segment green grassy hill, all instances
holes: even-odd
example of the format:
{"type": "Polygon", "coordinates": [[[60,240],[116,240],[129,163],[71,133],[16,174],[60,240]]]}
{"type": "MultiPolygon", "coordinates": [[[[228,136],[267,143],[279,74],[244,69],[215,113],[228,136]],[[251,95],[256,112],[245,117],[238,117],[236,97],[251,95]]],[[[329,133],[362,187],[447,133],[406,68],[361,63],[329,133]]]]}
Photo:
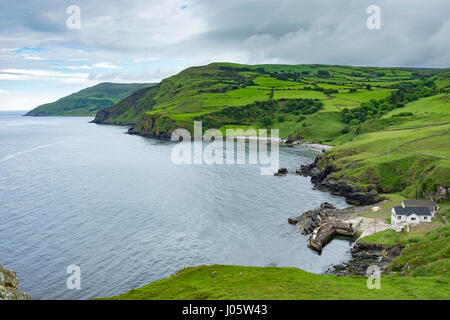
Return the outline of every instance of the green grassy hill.
{"type": "Polygon", "coordinates": [[[379,290],[366,288],[367,278],[359,276],[337,276],[313,274],[295,268],[227,266],[221,265],[212,265],[186,268],[168,278],[157,281],[138,289],[133,289],[124,294],[106,299],[119,300],[151,300],[232,299],[255,300],[259,299],[308,300],[374,299],[378,300],[401,299],[449,299],[450,295],[448,291],[449,281],[448,276],[432,277],[406,277],[386,275],[381,275],[381,286],[379,290]]]}
{"type": "Polygon", "coordinates": [[[172,77],[165,79],[158,85],[147,90],[132,101],[121,102],[97,114],[97,122],[136,124],[138,130],[145,134],[154,135],[163,132],[170,133],[173,129],[181,127],[192,130],[193,120],[202,120],[206,129],[239,126],[258,128],[279,128],[281,137],[300,134],[306,141],[331,144],[350,125],[343,116],[344,109],[351,110],[373,100],[387,100],[383,103],[384,113],[406,101],[400,97],[389,98],[400,88],[409,95],[408,89],[418,87],[420,92],[414,97],[410,95],[408,99],[413,99],[448,90],[448,72],[439,70],[312,65],[244,65],[228,63],[213,63],[206,66],[189,68],[172,77]],[[424,81],[442,74],[447,74],[436,79],[439,83],[433,87],[424,81]]]}
{"type": "Polygon", "coordinates": [[[27,116],[91,116],[96,114],[96,112],[104,108],[112,106],[133,93],[140,89],[149,87],[155,84],[140,84],[136,84],[102,83],[95,86],[84,89],[68,96],[62,98],[55,102],[41,105],[25,114],[27,116]]]}

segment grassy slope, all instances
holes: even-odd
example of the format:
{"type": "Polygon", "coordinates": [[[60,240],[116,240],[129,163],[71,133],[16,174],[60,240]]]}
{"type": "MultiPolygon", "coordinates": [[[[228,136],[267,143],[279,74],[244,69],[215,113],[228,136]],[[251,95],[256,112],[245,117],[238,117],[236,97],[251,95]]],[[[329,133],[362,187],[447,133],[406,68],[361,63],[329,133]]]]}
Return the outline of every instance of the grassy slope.
{"type": "Polygon", "coordinates": [[[124,294],[108,299],[130,299],[134,300],[167,299],[314,299],[449,299],[448,286],[448,277],[415,277],[381,276],[381,290],[369,290],[366,285],[367,277],[346,277],[328,276],[309,273],[295,268],[225,266],[219,265],[185,268],[169,278],[154,282],[141,288],[131,290],[124,294]],[[211,274],[217,272],[216,277],[211,274]]]}
{"type": "Polygon", "coordinates": [[[407,104],[402,108],[393,110],[379,119],[368,121],[345,135],[339,136],[335,141],[338,146],[326,153],[324,163],[329,162],[343,169],[335,176],[361,184],[376,184],[382,193],[400,192],[407,197],[415,197],[415,187],[422,191],[434,190],[437,185],[449,186],[450,182],[450,160],[431,156],[432,155],[450,157],[450,134],[435,136],[416,141],[412,141],[418,138],[425,137],[438,133],[443,133],[450,128],[450,100],[448,94],[440,94],[415,101],[407,104]],[[411,116],[396,117],[400,112],[412,112],[411,116]]]}
{"type": "Polygon", "coordinates": [[[30,111],[25,115],[30,116],[88,116],[95,115],[97,111],[107,107],[110,107],[119,102],[139,89],[151,86],[153,84],[129,84],[107,83],[102,83],[95,86],[84,89],[68,96],[62,98],[55,102],[42,105],[30,111]]]}
{"type": "Polygon", "coordinates": [[[421,225],[412,228],[410,232],[406,233],[398,233],[392,230],[386,230],[362,239],[363,242],[374,243],[380,243],[385,245],[402,244],[406,246],[403,250],[401,255],[395,259],[387,269],[391,272],[397,272],[404,276],[444,276],[448,278],[448,271],[450,271],[450,243],[449,239],[450,235],[450,225],[440,226],[434,223],[421,225]]]}

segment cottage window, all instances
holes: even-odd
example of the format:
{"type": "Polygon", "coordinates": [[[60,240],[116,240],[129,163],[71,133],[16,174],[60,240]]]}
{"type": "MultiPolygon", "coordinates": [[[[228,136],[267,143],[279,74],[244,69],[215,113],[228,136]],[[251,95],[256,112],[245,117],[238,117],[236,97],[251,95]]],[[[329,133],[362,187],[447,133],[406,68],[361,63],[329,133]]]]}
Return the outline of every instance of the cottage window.
{"type": "Polygon", "coordinates": [[[413,221],[417,219],[415,218],[411,218],[412,221],[413,219],[413,221]]]}

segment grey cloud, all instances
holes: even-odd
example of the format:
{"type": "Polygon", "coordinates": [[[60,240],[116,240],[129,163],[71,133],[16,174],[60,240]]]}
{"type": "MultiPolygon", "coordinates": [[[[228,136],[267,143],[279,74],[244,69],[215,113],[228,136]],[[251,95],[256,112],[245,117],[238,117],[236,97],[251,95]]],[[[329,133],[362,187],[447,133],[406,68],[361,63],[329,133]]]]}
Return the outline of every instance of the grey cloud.
{"type": "Polygon", "coordinates": [[[275,62],[284,63],[321,63],[367,65],[437,67],[448,67],[450,60],[449,40],[450,34],[450,3],[446,0],[419,1],[415,0],[326,0],[310,1],[288,0],[227,0],[187,0],[188,8],[181,13],[176,10],[184,2],[175,0],[163,1],[77,1],[82,10],[82,30],[76,31],[65,29],[66,8],[72,1],[47,1],[2,1],[0,13],[0,46],[11,45],[17,38],[21,47],[29,44],[56,48],[72,45],[94,49],[95,53],[85,55],[93,59],[106,56],[115,59],[131,56],[138,57],[154,56],[185,59],[193,64],[221,60],[251,63],[275,62]],[[366,28],[366,8],[375,2],[381,9],[382,29],[371,31],[366,28]],[[180,14],[175,18],[171,18],[173,14],[180,14]]]}
{"type": "Polygon", "coordinates": [[[163,70],[150,71],[145,70],[140,72],[135,73],[127,72],[120,72],[94,73],[89,73],[88,80],[101,82],[105,81],[128,82],[157,82],[161,79],[169,76],[174,74],[178,70],[167,70],[163,71],[163,70]]]}

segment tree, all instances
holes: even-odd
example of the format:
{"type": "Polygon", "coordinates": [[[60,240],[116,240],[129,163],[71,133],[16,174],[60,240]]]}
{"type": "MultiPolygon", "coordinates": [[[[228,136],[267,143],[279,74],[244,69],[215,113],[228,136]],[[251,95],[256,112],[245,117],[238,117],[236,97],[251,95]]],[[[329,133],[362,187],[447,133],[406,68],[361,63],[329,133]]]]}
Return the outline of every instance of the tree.
{"type": "Polygon", "coordinates": [[[263,126],[268,127],[272,124],[272,119],[269,117],[267,116],[263,118],[262,122],[263,126]]]}

